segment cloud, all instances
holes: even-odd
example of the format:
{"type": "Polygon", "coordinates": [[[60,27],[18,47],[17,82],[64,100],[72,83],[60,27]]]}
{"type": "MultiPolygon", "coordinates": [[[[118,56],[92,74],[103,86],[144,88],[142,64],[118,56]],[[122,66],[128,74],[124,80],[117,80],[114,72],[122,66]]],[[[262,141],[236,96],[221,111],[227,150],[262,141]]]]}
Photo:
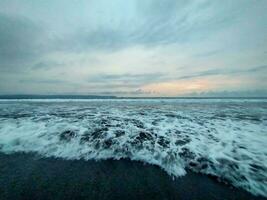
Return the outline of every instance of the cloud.
{"type": "Polygon", "coordinates": [[[19,18],[15,16],[10,16],[4,15],[0,13],[0,70],[11,70],[15,68],[18,69],[22,67],[23,65],[27,65],[37,58],[36,57],[40,56],[42,49],[41,50],[42,43],[41,36],[42,32],[41,28],[31,21],[25,18],[19,18]]]}
{"type": "MultiPolygon", "coordinates": [[[[72,51],[76,52],[101,50],[112,51],[137,45],[141,45],[150,47],[169,44],[181,44],[193,42],[198,42],[209,37],[219,31],[235,23],[240,13],[240,4],[230,1],[223,3],[207,1],[200,1],[168,0],[163,2],[159,0],[153,1],[149,0],[144,2],[139,0],[133,1],[126,1],[119,0],[117,1],[99,1],[97,4],[95,0],[85,4],[89,14],[85,14],[88,19],[78,18],[76,22],[69,27],[65,26],[64,31],[60,30],[60,34],[55,34],[51,41],[51,48],[57,51],[72,51]]],[[[73,12],[78,9],[82,10],[84,9],[78,6],[83,4],[78,4],[73,8],[73,12]]],[[[242,3],[244,7],[247,3],[242,3]]],[[[52,20],[50,24],[55,24],[52,20]]]]}
{"type": "Polygon", "coordinates": [[[194,55],[194,57],[206,57],[213,56],[217,54],[219,54],[223,52],[223,49],[215,49],[217,50],[213,50],[205,52],[199,53],[194,55]]]}
{"type": "Polygon", "coordinates": [[[197,97],[232,97],[265,97],[266,99],[267,95],[267,90],[254,90],[236,91],[228,91],[224,90],[226,91],[211,91],[190,93],[189,92],[188,96],[197,97]]]}
{"type": "Polygon", "coordinates": [[[94,82],[119,81],[139,81],[143,82],[154,80],[158,80],[165,76],[164,75],[163,73],[159,73],[141,74],[132,74],[126,73],[124,74],[100,74],[93,76],[92,76],[87,80],[90,82],[94,82]]]}
{"type": "Polygon", "coordinates": [[[267,71],[267,65],[263,65],[259,66],[253,67],[247,69],[243,69],[239,67],[230,69],[213,69],[196,73],[195,74],[182,76],[177,77],[177,79],[181,80],[183,79],[187,79],[198,78],[208,76],[225,75],[234,75],[239,74],[254,73],[258,72],[267,71]]]}
{"type": "Polygon", "coordinates": [[[61,67],[65,66],[66,63],[62,62],[62,63],[55,61],[48,60],[46,61],[41,61],[35,64],[30,68],[34,70],[39,70],[39,69],[43,70],[47,70],[53,68],[61,67]]]}
{"type": "Polygon", "coordinates": [[[132,74],[126,73],[124,74],[98,74],[90,77],[88,80],[89,83],[93,83],[96,85],[102,85],[109,88],[124,87],[134,88],[143,86],[143,85],[151,83],[158,82],[165,79],[166,78],[166,74],[160,73],[140,74],[132,74]]]}
{"type": "Polygon", "coordinates": [[[130,91],[129,90],[121,91],[123,90],[109,91],[97,92],[93,94],[103,95],[107,95],[124,96],[146,96],[153,95],[157,94],[153,91],[145,91],[141,89],[136,89],[138,90],[134,90],[130,91]]]}
{"type": "MultiPolygon", "coordinates": [[[[98,26],[95,26],[89,22],[80,24],[80,27],[75,31],[71,31],[67,34],[57,37],[54,42],[57,49],[67,51],[101,50],[114,50],[128,47],[134,45],[154,46],[175,43],[184,43],[205,38],[214,31],[218,31],[227,25],[231,24],[233,20],[233,13],[228,13],[228,15],[222,15],[223,9],[219,9],[218,5],[211,3],[207,3],[184,1],[169,0],[163,3],[164,2],[158,0],[156,1],[133,1],[137,3],[132,8],[136,7],[137,10],[131,18],[127,18],[127,13],[125,13],[127,21],[122,19],[121,16],[116,14],[115,12],[120,12],[124,13],[124,11],[119,10],[120,6],[125,6],[125,1],[121,1],[110,11],[112,15],[110,20],[99,20],[98,26]],[[211,11],[215,6],[217,12],[211,11]]],[[[103,16],[107,15],[110,6],[109,3],[105,2],[106,9],[103,10],[103,16]]],[[[92,19],[97,20],[96,18],[97,14],[93,12],[92,19]]]]}
{"type": "Polygon", "coordinates": [[[250,69],[244,70],[242,71],[245,72],[259,72],[267,70],[267,65],[260,65],[262,66],[258,66],[250,69]]]}
{"type": "Polygon", "coordinates": [[[37,84],[61,84],[65,83],[64,84],[68,82],[66,81],[55,79],[23,79],[18,81],[21,83],[29,83],[34,84],[32,83],[37,84]]]}
{"type": "Polygon", "coordinates": [[[126,0],[116,0],[112,1],[100,0],[82,0],[78,2],[61,0],[32,1],[26,0],[2,0],[0,6],[0,91],[21,91],[26,88],[28,92],[35,90],[49,91],[53,86],[53,91],[85,92],[103,92],[107,88],[115,92],[134,92],[145,86],[160,83],[165,83],[162,90],[175,92],[177,85],[168,83],[178,80],[188,80],[205,79],[210,76],[216,79],[217,75],[238,79],[237,85],[223,84],[226,80],[217,80],[208,84],[239,88],[250,86],[253,81],[255,90],[260,89],[267,84],[263,77],[266,69],[267,31],[264,23],[267,19],[266,9],[267,5],[266,0],[260,0],[256,2],[239,0],[213,1],[203,0],[199,1],[187,0],[126,0]],[[43,87],[36,88],[34,83],[43,87]],[[242,76],[247,76],[245,80],[242,76]]]}

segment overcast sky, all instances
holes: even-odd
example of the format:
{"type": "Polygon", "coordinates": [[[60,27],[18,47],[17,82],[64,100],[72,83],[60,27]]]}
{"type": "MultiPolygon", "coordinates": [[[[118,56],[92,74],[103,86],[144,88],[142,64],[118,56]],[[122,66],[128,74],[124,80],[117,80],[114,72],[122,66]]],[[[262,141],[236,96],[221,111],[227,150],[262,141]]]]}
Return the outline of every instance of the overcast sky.
{"type": "Polygon", "coordinates": [[[257,93],[257,95],[267,95],[267,0],[214,0],[210,1],[202,0],[193,1],[189,0],[0,0],[0,94],[109,94],[123,96],[179,96],[194,93],[220,93],[224,91],[240,93],[257,93]]]}

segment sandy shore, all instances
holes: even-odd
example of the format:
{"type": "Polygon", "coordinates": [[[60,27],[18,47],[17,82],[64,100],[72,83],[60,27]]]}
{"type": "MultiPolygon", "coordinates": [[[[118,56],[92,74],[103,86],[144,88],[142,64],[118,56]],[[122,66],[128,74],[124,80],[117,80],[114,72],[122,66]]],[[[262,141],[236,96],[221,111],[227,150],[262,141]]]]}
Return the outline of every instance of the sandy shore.
{"type": "Polygon", "coordinates": [[[214,200],[218,199],[223,200],[240,199],[244,200],[251,199],[265,199],[261,197],[256,197],[245,191],[220,183],[213,178],[203,175],[189,172],[186,176],[174,179],[166,174],[163,170],[156,166],[149,165],[138,162],[134,162],[127,160],[113,161],[115,160],[99,161],[82,161],[84,160],[69,161],[52,158],[41,158],[35,155],[29,154],[12,154],[8,155],[0,153],[0,199],[63,199],[65,200],[70,199],[180,199],[184,200],[195,199],[207,200],[210,199],[214,200]]]}

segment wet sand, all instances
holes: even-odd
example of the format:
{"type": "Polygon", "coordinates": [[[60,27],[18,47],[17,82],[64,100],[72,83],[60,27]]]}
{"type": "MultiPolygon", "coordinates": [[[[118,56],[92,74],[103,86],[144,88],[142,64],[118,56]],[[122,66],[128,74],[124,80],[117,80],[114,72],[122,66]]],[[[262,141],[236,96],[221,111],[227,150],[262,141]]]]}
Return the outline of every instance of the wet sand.
{"type": "Polygon", "coordinates": [[[240,199],[244,200],[253,199],[266,199],[262,197],[257,197],[243,190],[219,182],[214,178],[188,171],[187,175],[179,178],[174,179],[158,167],[142,163],[126,160],[86,161],[80,160],[70,161],[53,158],[41,158],[35,155],[18,153],[8,155],[0,153],[0,199],[14,199],[19,200],[23,199],[27,200],[36,199],[62,199],[66,200],[71,199],[154,199],[176,199],[187,200],[191,199],[208,200],[225,200],[240,199]]]}

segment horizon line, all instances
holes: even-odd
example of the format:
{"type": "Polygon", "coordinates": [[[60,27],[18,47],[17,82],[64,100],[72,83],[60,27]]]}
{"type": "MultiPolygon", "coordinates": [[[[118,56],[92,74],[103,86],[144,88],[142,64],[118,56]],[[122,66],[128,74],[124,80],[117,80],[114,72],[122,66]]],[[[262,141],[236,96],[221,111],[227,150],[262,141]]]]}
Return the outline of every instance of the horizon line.
{"type": "Polygon", "coordinates": [[[267,96],[185,96],[136,96],[127,96],[107,95],[97,95],[89,94],[91,95],[82,94],[76,95],[66,94],[50,94],[46,95],[42,94],[12,94],[4,95],[6,94],[1,95],[0,93],[0,99],[4,99],[6,100],[11,99],[15,100],[16,99],[69,99],[119,99],[237,99],[241,98],[246,99],[267,99],[267,96]]]}

